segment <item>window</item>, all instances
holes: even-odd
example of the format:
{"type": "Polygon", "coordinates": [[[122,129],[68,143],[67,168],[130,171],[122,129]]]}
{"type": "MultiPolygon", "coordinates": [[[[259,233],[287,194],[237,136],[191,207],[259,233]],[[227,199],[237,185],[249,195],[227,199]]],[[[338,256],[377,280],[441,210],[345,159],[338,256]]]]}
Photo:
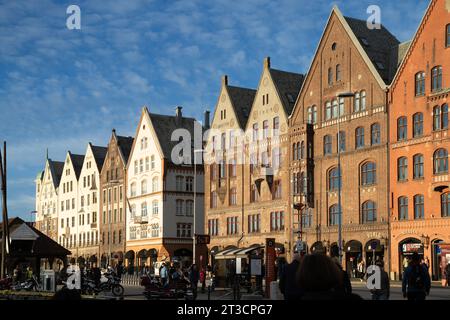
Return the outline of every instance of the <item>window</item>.
{"type": "Polygon", "coordinates": [[[157,224],[152,224],[151,227],[151,237],[159,237],[159,224],[155,223],[157,224]]]}
{"type": "Polygon", "coordinates": [[[334,168],[330,170],[328,174],[328,190],[332,192],[338,190],[339,188],[340,181],[339,172],[338,168],[334,168]]]}
{"type": "Polygon", "coordinates": [[[422,154],[417,154],[413,156],[413,166],[414,164],[413,172],[413,178],[416,179],[422,179],[424,176],[424,158],[422,154]]]}
{"type": "Polygon", "coordinates": [[[153,170],[155,167],[155,157],[153,154],[151,157],[151,169],[153,170]]]}
{"type": "Polygon", "coordinates": [[[327,135],[323,137],[324,141],[324,155],[330,155],[332,152],[332,139],[331,135],[327,135]]]}
{"type": "Polygon", "coordinates": [[[345,152],[346,148],[346,137],[345,133],[346,132],[340,131],[337,137],[338,138],[339,150],[337,151],[341,152],[345,152]]]}
{"type": "Polygon", "coordinates": [[[218,221],[219,223],[218,219],[211,219],[209,220],[208,221],[208,234],[211,236],[217,236],[218,234],[218,230],[219,228],[218,221]]]}
{"type": "Polygon", "coordinates": [[[328,70],[328,84],[330,87],[333,83],[333,71],[331,67],[328,70]]]}
{"type": "Polygon", "coordinates": [[[272,193],[272,198],[273,200],[277,199],[281,199],[282,195],[282,189],[281,180],[278,180],[273,182],[272,193]]]}
{"type": "Polygon", "coordinates": [[[260,232],[260,214],[255,214],[253,215],[249,215],[248,218],[248,233],[256,233],[260,232]]]}
{"type": "Polygon", "coordinates": [[[407,179],[407,159],[406,157],[402,157],[397,160],[398,176],[398,181],[406,181],[407,179]]]}
{"type": "Polygon", "coordinates": [[[230,177],[236,177],[237,173],[237,171],[236,158],[235,160],[234,158],[230,160],[229,171],[230,177]]]}
{"type": "Polygon", "coordinates": [[[238,232],[238,227],[237,225],[238,221],[238,217],[228,217],[227,220],[227,235],[231,235],[239,233],[238,232]]]}
{"type": "Polygon", "coordinates": [[[344,115],[344,111],[345,107],[344,98],[339,98],[339,117],[343,116],[344,115]]]}
{"type": "Polygon", "coordinates": [[[176,191],[183,191],[183,189],[184,177],[182,176],[177,176],[176,179],[176,191]]]}
{"type": "Polygon", "coordinates": [[[312,108],[312,124],[316,124],[317,122],[317,107],[314,105],[312,108]]]}
{"type": "Polygon", "coordinates": [[[141,174],[144,170],[144,164],[143,159],[140,159],[139,162],[139,171],[141,174]]]}
{"type": "Polygon", "coordinates": [[[192,224],[184,223],[177,223],[177,237],[180,238],[186,238],[191,237],[191,234],[192,224]]]}
{"type": "Polygon", "coordinates": [[[176,202],[176,215],[178,216],[182,216],[183,214],[183,205],[184,201],[179,199],[177,199],[176,202]]]}
{"type": "Polygon", "coordinates": [[[148,203],[144,202],[141,205],[141,216],[143,217],[147,216],[147,204],[148,203]]]}
{"type": "Polygon", "coordinates": [[[371,125],[371,145],[377,145],[381,143],[381,137],[380,128],[380,124],[378,123],[376,123],[371,125]]]}
{"type": "Polygon", "coordinates": [[[264,120],[266,121],[263,121],[263,139],[267,139],[269,135],[269,125],[268,120],[264,120]]]}
{"type": "Polygon", "coordinates": [[[279,118],[278,116],[273,118],[273,136],[279,136],[279,118]]]}
{"type": "Polygon", "coordinates": [[[215,191],[214,190],[211,194],[211,205],[210,203],[211,208],[217,208],[217,192],[215,191]]]}
{"type": "Polygon", "coordinates": [[[415,75],[415,95],[417,96],[424,95],[425,93],[425,72],[421,71],[415,75]]]}
{"type": "Polygon", "coordinates": [[[440,130],[441,128],[441,109],[439,106],[435,106],[433,109],[433,130],[440,130]]]}
{"type": "Polygon", "coordinates": [[[397,119],[397,141],[407,140],[407,118],[405,117],[401,117],[397,119]]]}
{"type": "Polygon", "coordinates": [[[326,102],[325,107],[325,120],[330,120],[332,117],[332,115],[331,102],[326,102]]]}
{"type": "Polygon", "coordinates": [[[340,81],[341,79],[341,68],[340,64],[337,64],[336,67],[336,81],[340,81]]]}
{"type": "Polygon", "coordinates": [[[444,217],[450,217],[450,193],[446,193],[441,195],[441,216],[444,217]]]}
{"type": "Polygon", "coordinates": [[[354,102],[354,112],[359,112],[361,111],[360,98],[360,93],[358,92],[355,93],[354,102]]]}
{"type": "Polygon", "coordinates": [[[270,230],[273,231],[282,231],[285,229],[284,216],[284,212],[280,211],[282,212],[271,212],[270,217],[271,215],[270,226],[270,230]]]}
{"type": "Polygon", "coordinates": [[[340,212],[338,205],[334,205],[329,208],[329,224],[330,226],[334,226],[339,224],[340,212]]]}
{"type": "Polygon", "coordinates": [[[154,200],[152,203],[152,215],[158,215],[159,213],[159,205],[157,200],[154,200]]]}
{"type": "Polygon", "coordinates": [[[226,165],[224,160],[221,160],[219,163],[219,169],[220,179],[226,178],[226,165]]]}
{"type": "Polygon", "coordinates": [[[226,133],[222,133],[221,136],[221,150],[224,151],[226,150],[226,133]]]}
{"type": "Polygon", "coordinates": [[[364,128],[362,127],[358,127],[356,130],[356,147],[357,149],[365,147],[364,146],[364,128]]]}
{"type": "Polygon", "coordinates": [[[141,183],[141,195],[146,194],[147,192],[147,180],[143,180],[141,183]]]}
{"type": "Polygon", "coordinates": [[[259,193],[257,188],[255,184],[252,184],[251,187],[251,197],[250,201],[253,202],[257,202],[259,199],[259,193]]]}
{"type": "Polygon", "coordinates": [[[448,106],[449,105],[445,104],[441,107],[442,121],[441,128],[443,129],[447,129],[448,127],[448,106]]]}
{"type": "Polygon", "coordinates": [[[420,219],[424,219],[424,196],[422,195],[415,195],[414,198],[414,219],[418,220],[420,219]]]}
{"type": "Polygon", "coordinates": [[[375,202],[371,201],[366,201],[368,202],[363,203],[362,208],[362,222],[365,223],[372,223],[377,221],[377,211],[375,202]]]}
{"type": "Polygon", "coordinates": [[[421,137],[423,134],[423,114],[419,112],[413,115],[413,136],[414,138],[421,137]]]}
{"type": "Polygon", "coordinates": [[[186,203],[186,216],[192,217],[194,214],[194,202],[191,200],[187,200],[186,203]]]}
{"type": "Polygon", "coordinates": [[[309,124],[313,124],[313,118],[312,107],[308,107],[307,110],[307,123],[309,124]]]}
{"type": "Polygon", "coordinates": [[[149,157],[146,157],[145,160],[145,170],[146,172],[150,170],[150,161],[149,157]]]}
{"type": "Polygon", "coordinates": [[[152,177],[152,192],[157,192],[159,188],[158,181],[158,177],[154,177],[153,179],[152,177]]]}
{"type": "Polygon", "coordinates": [[[366,109],[366,90],[365,92],[364,90],[360,92],[361,104],[361,111],[365,111],[366,109]]]}
{"type": "Polygon", "coordinates": [[[299,159],[303,159],[307,158],[305,156],[305,144],[303,140],[300,145],[300,147],[299,152],[300,150],[300,155],[299,159]]]}
{"type": "Polygon", "coordinates": [[[446,149],[439,149],[437,150],[436,150],[433,157],[434,161],[434,174],[439,174],[448,173],[448,153],[446,149]]]}
{"type": "Polygon", "coordinates": [[[432,79],[431,86],[431,90],[434,92],[442,89],[442,66],[435,66],[431,71],[432,79]]]}
{"type": "Polygon", "coordinates": [[[332,118],[337,118],[338,116],[338,102],[336,99],[332,101],[332,118]]]}
{"type": "Polygon", "coordinates": [[[398,200],[399,214],[399,220],[407,220],[408,218],[408,198],[403,196],[401,198],[400,196],[398,200]]]}
{"type": "Polygon", "coordinates": [[[281,150],[279,147],[272,149],[272,167],[275,171],[276,170],[280,169],[281,165],[282,157],[281,159],[282,153],[281,155],[281,150]]]}
{"type": "Polygon", "coordinates": [[[230,193],[230,205],[237,205],[237,189],[235,188],[231,188],[230,193]]]}
{"type": "Polygon", "coordinates": [[[376,164],[373,162],[367,162],[362,165],[361,170],[361,184],[364,186],[376,184],[376,164]]]}
{"type": "Polygon", "coordinates": [[[254,124],[253,125],[253,142],[256,142],[258,139],[258,124],[256,123],[254,124]]]}
{"type": "Polygon", "coordinates": [[[450,25],[449,23],[446,27],[446,47],[450,47],[450,25]]]}
{"type": "Polygon", "coordinates": [[[186,177],[186,191],[188,192],[192,192],[193,190],[193,177],[186,177]]]}

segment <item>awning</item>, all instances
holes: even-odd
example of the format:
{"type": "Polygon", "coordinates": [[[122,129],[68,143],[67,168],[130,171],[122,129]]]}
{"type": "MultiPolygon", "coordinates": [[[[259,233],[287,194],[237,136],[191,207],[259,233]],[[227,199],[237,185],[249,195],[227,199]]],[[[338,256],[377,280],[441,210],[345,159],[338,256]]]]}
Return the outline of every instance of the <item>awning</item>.
{"type": "Polygon", "coordinates": [[[215,256],[215,259],[229,259],[244,258],[248,258],[248,256],[252,251],[264,248],[264,246],[251,246],[253,247],[243,248],[231,249],[227,249],[217,253],[215,256]]]}

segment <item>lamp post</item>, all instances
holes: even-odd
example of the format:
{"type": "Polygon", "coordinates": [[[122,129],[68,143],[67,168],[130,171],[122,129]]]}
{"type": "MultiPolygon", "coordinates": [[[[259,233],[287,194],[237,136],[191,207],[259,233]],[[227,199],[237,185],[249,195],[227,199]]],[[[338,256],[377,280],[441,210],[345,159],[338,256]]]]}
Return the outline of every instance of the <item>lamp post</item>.
{"type": "Polygon", "coordinates": [[[196,204],[197,190],[196,181],[197,169],[196,171],[197,166],[196,155],[198,153],[202,153],[203,155],[204,150],[202,149],[194,149],[194,184],[193,188],[194,192],[193,213],[193,264],[195,264],[196,260],[196,204]]]}
{"type": "Polygon", "coordinates": [[[338,177],[339,181],[338,186],[338,206],[339,210],[338,229],[338,235],[339,257],[339,261],[342,266],[342,245],[343,247],[342,240],[342,217],[341,194],[342,185],[341,162],[341,151],[340,120],[341,115],[340,104],[340,99],[350,98],[355,96],[355,93],[350,92],[343,93],[337,94],[338,114],[338,132],[337,136],[338,164],[338,177]]]}

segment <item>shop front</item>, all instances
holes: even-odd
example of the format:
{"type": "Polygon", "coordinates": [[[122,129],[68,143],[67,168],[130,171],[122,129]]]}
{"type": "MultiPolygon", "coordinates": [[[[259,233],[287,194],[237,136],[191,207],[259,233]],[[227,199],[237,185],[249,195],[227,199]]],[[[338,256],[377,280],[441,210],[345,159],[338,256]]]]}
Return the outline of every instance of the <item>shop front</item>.
{"type": "Polygon", "coordinates": [[[358,273],[357,272],[357,267],[358,263],[363,257],[363,253],[362,249],[363,249],[362,243],[356,240],[352,240],[348,242],[347,242],[344,247],[345,255],[345,269],[349,275],[349,277],[351,277],[356,278],[358,273]]]}
{"type": "Polygon", "coordinates": [[[365,244],[365,258],[366,266],[372,265],[378,261],[384,261],[384,256],[385,248],[378,239],[372,239],[365,244]]]}
{"type": "Polygon", "coordinates": [[[408,267],[411,257],[415,253],[419,254],[423,260],[424,256],[424,246],[422,242],[418,239],[414,238],[407,238],[399,243],[399,261],[400,279],[405,269],[408,267]]]}

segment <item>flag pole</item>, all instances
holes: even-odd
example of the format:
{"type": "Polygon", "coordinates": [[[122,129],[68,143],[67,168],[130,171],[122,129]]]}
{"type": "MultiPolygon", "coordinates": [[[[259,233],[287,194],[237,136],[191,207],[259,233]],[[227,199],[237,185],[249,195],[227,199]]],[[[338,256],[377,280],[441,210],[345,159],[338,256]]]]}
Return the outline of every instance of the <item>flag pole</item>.
{"type": "Polygon", "coordinates": [[[5,275],[5,267],[7,248],[7,242],[9,238],[8,235],[8,226],[7,209],[6,205],[7,203],[6,198],[7,194],[6,181],[6,140],[4,143],[3,159],[2,154],[0,149],[0,177],[2,196],[2,216],[3,224],[1,256],[1,263],[0,278],[3,279],[5,275]]]}

